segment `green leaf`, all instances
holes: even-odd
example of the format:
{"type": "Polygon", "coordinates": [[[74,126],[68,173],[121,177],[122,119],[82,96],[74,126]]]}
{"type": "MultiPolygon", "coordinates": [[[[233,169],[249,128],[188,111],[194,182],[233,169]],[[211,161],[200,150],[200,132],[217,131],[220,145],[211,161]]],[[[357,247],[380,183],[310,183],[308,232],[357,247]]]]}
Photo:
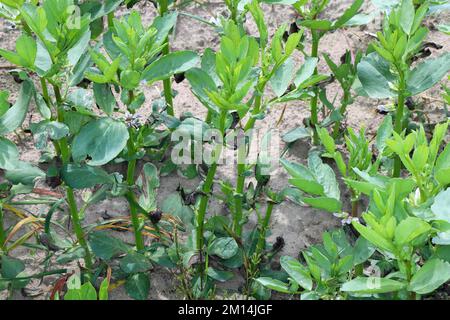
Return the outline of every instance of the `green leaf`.
{"type": "Polygon", "coordinates": [[[96,290],[92,284],[90,284],[92,283],[88,281],[82,285],[80,289],[80,300],[97,300],[97,294],[96,290]]]}
{"type": "Polygon", "coordinates": [[[35,40],[31,37],[26,35],[22,35],[17,39],[16,44],[16,50],[18,55],[22,58],[24,63],[23,66],[30,68],[33,68],[35,62],[37,50],[37,46],[35,40]]]}
{"type": "Polygon", "coordinates": [[[46,148],[48,140],[52,140],[56,141],[61,139],[69,135],[69,128],[65,124],[55,121],[51,121],[45,120],[35,124],[31,124],[30,128],[33,134],[35,141],[36,148],[40,150],[46,148]]]}
{"type": "Polygon", "coordinates": [[[419,218],[413,217],[408,217],[400,222],[397,226],[395,230],[395,236],[394,240],[396,244],[401,245],[410,244],[413,240],[427,232],[431,231],[431,226],[426,222],[419,218]]]}
{"type": "Polygon", "coordinates": [[[208,276],[212,278],[217,281],[221,282],[225,282],[229,281],[234,278],[234,274],[232,273],[234,272],[217,270],[209,266],[208,269],[208,273],[207,271],[208,276]]]}
{"type": "Polygon", "coordinates": [[[359,237],[355,243],[352,254],[353,256],[353,261],[354,265],[360,264],[365,262],[372,256],[375,251],[375,247],[374,247],[370,244],[368,240],[362,237],[359,237]]]}
{"type": "Polygon", "coordinates": [[[308,168],[301,164],[291,162],[285,159],[280,159],[280,162],[286,170],[291,176],[295,178],[302,179],[310,181],[315,181],[315,178],[313,174],[308,168]]]}
{"type": "Polygon", "coordinates": [[[10,109],[0,117],[0,136],[13,131],[19,127],[23,122],[25,118],[31,99],[33,90],[33,86],[30,80],[25,80],[22,84],[17,101],[10,109]]]}
{"type": "Polygon", "coordinates": [[[19,274],[25,270],[25,265],[21,260],[3,255],[2,254],[1,261],[1,274],[3,278],[12,279],[16,278],[18,274],[19,274]]]}
{"type": "Polygon", "coordinates": [[[312,198],[307,198],[305,197],[301,199],[304,203],[308,204],[313,207],[318,209],[322,209],[332,213],[340,212],[342,209],[342,205],[341,201],[337,200],[338,199],[324,197],[312,198]]]}
{"type": "Polygon", "coordinates": [[[450,70],[450,54],[448,52],[434,59],[430,59],[420,64],[411,71],[407,79],[407,88],[411,95],[417,95],[429,89],[439,82],[450,70]]]}
{"type": "Polygon", "coordinates": [[[269,79],[271,87],[277,96],[277,97],[281,97],[285,93],[291,82],[294,76],[294,62],[292,57],[289,57],[275,72],[272,78],[269,79]]]}
{"type": "Polygon", "coordinates": [[[9,93],[9,92],[5,90],[1,90],[0,93],[0,117],[4,115],[6,113],[10,106],[10,104],[8,100],[10,94],[9,93]]]}
{"type": "Polygon", "coordinates": [[[354,279],[343,284],[341,288],[341,291],[360,294],[368,294],[385,293],[396,292],[401,290],[405,288],[405,284],[388,278],[370,277],[358,277],[354,279]]]}
{"type": "Polygon", "coordinates": [[[152,83],[156,81],[166,79],[175,74],[185,72],[199,64],[200,60],[196,52],[191,51],[179,51],[177,52],[170,53],[157,60],[151,64],[144,70],[143,77],[145,79],[149,82],[152,83]]]}
{"type": "Polygon", "coordinates": [[[177,21],[178,13],[179,12],[173,11],[157,17],[153,20],[152,27],[156,28],[157,32],[155,36],[155,42],[160,43],[164,42],[168,36],[170,31],[175,25],[177,21]]]}
{"type": "Polygon", "coordinates": [[[139,198],[139,204],[148,212],[155,210],[157,208],[156,193],[155,189],[159,187],[159,178],[157,169],[154,165],[150,163],[146,163],[143,168],[143,176],[139,177],[137,181],[137,185],[142,189],[143,193],[139,198]]]}
{"type": "Polygon", "coordinates": [[[100,184],[113,184],[115,181],[113,176],[109,174],[105,171],[103,169],[86,165],[72,164],[64,165],[61,171],[61,176],[66,185],[72,188],[77,189],[81,189],[90,188],[100,184]]]}
{"type": "Polygon", "coordinates": [[[392,117],[388,114],[383,120],[377,131],[376,142],[376,146],[378,150],[379,150],[381,154],[384,150],[386,146],[386,140],[390,138],[391,138],[393,131],[393,126],[392,117]]]}
{"type": "Polygon", "coordinates": [[[446,188],[448,189],[442,191],[435,197],[433,205],[432,204],[431,209],[434,214],[436,218],[435,220],[442,220],[450,223],[450,188],[446,188]]]}
{"type": "Polygon", "coordinates": [[[296,179],[289,179],[289,183],[303,191],[310,194],[322,196],[324,195],[324,190],[322,185],[315,181],[307,180],[299,178],[294,178],[296,179]]]}
{"type": "Polygon", "coordinates": [[[412,0],[402,0],[400,7],[399,16],[399,21],[400,25],[405,33],[409,35],[411,34],[412,27],[414,22],[415,12],[414,5],[412,0]]]}
{"type": "Polygon", "coordinates": [[[79,39],[67,52],[67,59],[70,65],[72,66],[76,66],[80,59],[86,51],[88,47],[90,39],[91,39],[91,31],[88,29],[86,29],[79,39]]]}
{"type": "Polygon", "coordinates": [[[282,140],[287,143],[292,143],[298,140],[299,140],[312,137],[311,136],[311,130],[308,129],[304,127],[298,127],[286,133],[282,136],[282,140]]]}
{"type": "Polygon", "coordinates": [[[98,257],[104,260],[109,260],[113,257],[124,252],[128,251],[128,247],[120,240],[108,235],[104,232],[93,232],[89,237],[89,242],[93,252],[98,257]]]}
{"type": "Polygon", "coordinates": [[[9,140],[3,137],[0,137],[0,169],[2,169],[6,170],[15,168],[16,164],[19,159],[19,152],[15,144],[9,140]]]}
{"type": "Polygon", "coordinates": [[[109,286],[108,279],[106,278],[101,282],[98,295],[99,300],[108,300],[109,296],[109,291],[108,293],[109,286]]]}
{"type": "Polygon", "coordinates": [[[440,154],[436,161],[436,163],[434,169],[434,176],[437,181],[443,186],[450,184],[450,144],[447,144],[444,149],[440,154]]]}
{"type": "Polygon", "coordinates": [[[134,273],[145,272],[149,270],[152,266],[148,259],[148,258],[141,254],[136,252],[129,252],[125,257],[120,260],[120,268],[126,273],[134,273]]]}
{"type": "Polygon", "coordinates": [[[266,277],[261,277],[256,279],[256,281],[265,287],[278,292],[289,294],[291,293],[287,284],[279,280],[266,277]]]}
{"type": "Polygon", "coordinates": [[[271,4],[289,5],[291,5],[299,1],[297,0],[261,0],[261,2],[271,4]]]}
{"type": "Polygon", "coordinates": [[[318,63],[318,58],[314,57],[307,57],[304,63],[298,71],[295,77],[294,82],[297,88],[299,86],[307,80],[313,75],[318,63]]]}
{"type": "Polygon", "coordinates": [[[216,255],[223,259],[229,259],[236,255],[238,251],[238,245],[234,239],[230,237],[221,237],[223,238],[218,238],[212,242],[211,247],[210,245],[209,251],[211,255],[216,255]]]}
{"type": "Polygon", "coordinates": [[[326,31],[331,30],[332,26],[332,22],[327,20],[304,20],[299,22],[300,25],[312,30],[317,30],[326,31]]]}
{"type": "Polygon", "coordinates": [[[102,84],[94,83],[93,86],[94,95],[96,103],[100,109],[104,111],[106,114],[111,115],[113,112],[117,104],[116,99],[113,94],[111,90],[111,88],[109,84],[102,84]]]}
{"type": "Polygon", "coordinates": [[[391,98],[397,95],[391,88],[392,84],[396,82],[396,77],[391,72],[389,63],[385,60],[381,58],[379,54],[373,52],[361,60],[357,67],[357,74],[365,94],[372,98],[380,99],[391,98]]]}
{"type": "Polygon", "coordinates": [[[16,165],[5,172],[5,178],[12,183],[15,184],[34,185],[36,179],[45,177],[45,173],[41,170],[39,168],[35,167],[28,163],[23,161],[17,161],[16,165]]]}
{"type": "Polygon", "coordinates": [[[162,211],[167,213],[178,217],[182,220],[184,224],[188,226],[192,226],[192,222],[194,215],[193,211],[190,207],[185,205],[183,200],[178,193],[172,193],[164,199],[161,208],[162,211]]]}
{"type": "Polygon", "coordinates": [[[427,294],[432,292],[439,288],[442,285],[450,280],[450,263],[444,261],[440,259],[431,259],[424,264],[413,276],[411,280],[409,285],[408,290],[413,291],[420,294],[427,294]]]}
{"type": "Polygon", "coordinates": [[[339,28],[345,24],[356,15],[363,4],[365,0],[357,0],[352,3],[352,4],[344,13],[334,24],[333,27],[335,28],[339,28]]]}
{"type": "Polygon", "coordinates": [[[141,75],[139,72],[132,70],[125,70],[121,72],[120,77],[120,83],[122,87],[128,90],[132,90],[136,89],[139,85],[141,80],[141,75]]]}
{"type": "Polygon", "coordinates": [[[323,163],[320,157],[317,153],[310,153],[308,160],[308,166],[313,174],[315,175],[316,181],[320,183],[323,187],[325,196],[330,197],[328,198],[333,198],[339,201],[340,199],[340,191],[338,183],[336,179],[336,176],[332,168],[328,165],[323,163]]]}
{"type": "Polygon", "coordinates": [[[207,93],[209,91],[217,91],[216,85],[213,79],[207,72],[199,68],[192,68],[186,72],[186,77],[190,84],[192,92],[203,105],[208,108],[218,112],[217,106],[212,102],[207,93]]]}
{"type": "Polygon", "coordinates": [[[267,44],[268,40],[268,32],[267,27],[265,21],[264,14],[260,6],[259,5],[258,1],[253,0],[248,3],[246,7],[248,8],[256,23],[259,32],[260,38],[260,46],[261,48],[265,48],[267,44]]]}
{"type": "Polygon", "coordinates": [[[128,295],[132,298],[136,300],[146,300],[148,297],[150,289],[150,280],[149,275],[143,273],[139,273],[133,275],[128,278],[125,284],[125,288],[128,295]]]}
{"type": "Polygon", "coordinates": [[[374,230],[362,225],[358,222],[353,221],[352,224],[359,233],[366,239],[382,250],[384,250],[392,253],[397,251],[393,244],[375,231],[374,230]]]}
{"type": "Polygon", "coordinates": [[[87,164],[94,166],[98,166],[103,165],[114,159],[125,147],[129,136],[127,128],[125,124],[114,120],[110,118],[102,118],[90,122],[81,128],[80,132],[75,137],[73,142],[72,155],[75,162],[79,162],[86,161],[87,164]]]}
{"type": "Polygon", "coordinates": [[[303,266],[300,262],[293,258],[287,256],[283,256],[280,260],[281,265],[284,270],[288,273],[290,277],[294,280],[303,288],[307,290],[312,290],[313,284],[311,277],[306,267],[303,266]]]}

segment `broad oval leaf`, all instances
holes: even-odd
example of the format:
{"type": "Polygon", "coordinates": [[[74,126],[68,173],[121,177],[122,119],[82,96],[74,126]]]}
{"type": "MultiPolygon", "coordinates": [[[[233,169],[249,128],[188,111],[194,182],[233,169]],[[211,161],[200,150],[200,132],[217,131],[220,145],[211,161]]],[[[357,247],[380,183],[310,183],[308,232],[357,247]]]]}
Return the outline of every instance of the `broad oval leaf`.
{"type": "Polygon", "coordinates": [[[150,288],[150,279],[148,274],[140,273],[135,274],[128,278],[125,284],[125,288],[128,295],[132,298],[136,300],[146,300],[149,294],[150,288]]]}
{"type": "Polygon", "coordinates": [[[411,95],[416,95],[425,91],[429,89],[439,82],[450,70],[450,53],[446,53],[435,59],[431,59],[424,62],[420,64],[410,72],[409,76],[407,80],[407,88],[411,95]]]}
{"type": "Polygon", "coordinates": [[[19,152],[15,144],[9,140],[3,137],[0,137],[0,169],[8,170],[9,169],[13,169],[16,165],[17,162],[19,158],[19,152]]]}
{"type": "Polygon", "coordinates": [[[363,58],[361,62],[358,65],[357,72],[360,83],[365,94],[372,98],[381,99],[394,97],[396,94],[391,88],[390,84],[395,82],[396,78],[390,71],[389,63],[379,56],[378,53],[374,52],[363,58]]]}
{"type": "Polygon", "coordinates": [[[144,70],[143,77],[146,80],[151,83],[157,81],[166,79],[175,74],[185,72],[190,69],[198,65],[200,61],[199,57],[196,52],[190,51],[180,51],[176,52],[170,53],[155,61],[151,64],[144,70]]]}
{"type": "Polygon", "coordinates": [[[312,290],[313,284],[311,277],[306,267],[303,266],[300,262],[293,258],[288,256],[283,256],[280,260],[281,265],[284,270],[288,273],[290,277],[294,280],[302,287],[308,290],[312,290]]]}
{"type": "Polygon", "coordinates": [[[290,294],[289,286],[283,282],[279,280],[266,277],[261,277],[256,279],[256,281],[265,287],[266,287],[272,290],[283,293],[290,294]]]}
{"type": "Polygon", "coordinates": [[[216,255],[223,259],[229,259],[236,255],[238,251],[238,245],[234,239],[230,237],[222,237],[224,238],[219,238],[214,241],[211,245],[210,249],[209,250],[211,255],[216,255]]]}
{"type": "Polygon", "coordinates": [[[418,237],[431,230],[431,226],[426,222],[420,218],[412,217],[408,217],[399,223],[395,230],[395,237],[394,239],[396,244],[401,245],[409,244],[412,241],[418,237]]]}
{"type": "Polygon", "coordinates": [[[103,165],[114,159],[125,147],[129,137],[129,133],[125,124],[109,118],[102,118],[90,122],[81,128],[80,132],[75,136],[73,143],[72,155],[75,162],[79,162],[86,161],[87,164],[94,166],[98,166],[103,165]]]}
{"type": "Polygon", "coordinates": [[[444,261],[440,259],[431,259],[424,264],[420,269],[420,270],[415,273],[410,282],[408,289],[415,292],[420,294],[424,294],[431,293],[442,285],[450,280],[450,263],[444,261]]]}
{"type": "Polygon", "coordinates": [[[64,166],[61,171],[61,176],[66,185],[72,188],[76,189],[80,189],[89,188],[99,184],[114,184],[114,177],[109,174],[105,171],[103,169],[86,165],[69,164],[64,166]]]}
{"type": "Polygon", "coordinates": [[[23,122],[25,118],[31,99],[33,95],[33,85],[30,80],[25,80],[22,84],[17,101],[9,110],[0,117],[0,136],[13,131],[20,126],[23,122]]]}
{"type": "Polygon", "coordinates": [[[89,237],[89,243],[95,255],[101,259],[108,260],[115,256],[115,255],[123,253],[128,251],[128,246],[120,240],[109,235],[104,232],[93,232],[89,237]]]}
{"type": "Polygon", "coordinates": [[[396,292],[405,288],[406,284],[388,278],[370,277],[358,277],[354,279],[343,284],[340,291],[362,294],[368,294],[385,293],[396,292]]]}

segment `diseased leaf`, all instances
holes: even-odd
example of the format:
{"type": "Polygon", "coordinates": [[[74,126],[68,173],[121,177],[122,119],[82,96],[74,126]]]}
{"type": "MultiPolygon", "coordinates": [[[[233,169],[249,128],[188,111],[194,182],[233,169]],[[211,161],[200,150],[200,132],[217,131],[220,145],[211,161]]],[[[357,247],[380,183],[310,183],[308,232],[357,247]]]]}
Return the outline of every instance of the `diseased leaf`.
{"type": "Polygon", "coordinates": [[[153,82],[166,79],[175,74],[185,72],[190,69],[198,65],[200,61],[200,59],[196,53],[191,51],[177,51],[164,56],[151,64],[146,68],[143,74],[143,78],[147,80],[148,82],[153,83],[153,82]]]}
{"type": "Polygon", "coordinates": [[[225,259],[229,259],[236,255],[238,251],[238,246],[236,242],[233,238],[229,237],[225,237],[223,238],[219,238],[214,241],[209,248],[210,254],[219,256],[220,258],[225,259]]]}
{"type": "Polygon", "coordinates": [[[72,153],[74,161],[79,163],[83,161],[90,165],[95,166],[103,165],[114,159],[125,147],[129,136],[127,128],[124,123],[116,121],[110,118],[100,118],[100,119],[92,121],[82,127],[80,131],[75,137],[73,142],[72,153]]]}

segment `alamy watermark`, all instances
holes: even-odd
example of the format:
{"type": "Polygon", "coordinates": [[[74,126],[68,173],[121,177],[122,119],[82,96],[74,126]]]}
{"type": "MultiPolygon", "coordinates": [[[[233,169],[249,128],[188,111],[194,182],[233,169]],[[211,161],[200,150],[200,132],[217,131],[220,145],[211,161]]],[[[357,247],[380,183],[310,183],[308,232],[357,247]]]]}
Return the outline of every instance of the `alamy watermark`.
{"type": "Polygon", "coordinates": [[[171,154],[171,161],[175,164],[179,165],[202,164],[210,165],[215,164],[230,167],[240,164],[250,165],[254,165],[258,164],[262,175],[269,175],[278,164],[281,153],[281,138],[280,133],[277,129],[265,130],[252,129],[245,132],[241,129],[227,130],[224,135],[220,130],[212,128],[205,129],[201,123],[193,123],[187,131],[184,127],[175,130],[172,134],[171,139],[174,144],[171,154]]]}

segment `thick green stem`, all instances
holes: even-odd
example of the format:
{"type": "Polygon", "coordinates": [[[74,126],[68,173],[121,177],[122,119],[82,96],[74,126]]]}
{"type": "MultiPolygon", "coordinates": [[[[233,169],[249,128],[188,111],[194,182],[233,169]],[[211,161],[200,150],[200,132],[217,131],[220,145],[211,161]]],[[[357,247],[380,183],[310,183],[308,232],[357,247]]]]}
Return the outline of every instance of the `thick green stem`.
{"type": "Polygon", "coordinates": [[[86,267],[89,273],[92,271],[92,267],[93,263],[92,256],[88,245],[85,238],[84,232],[82,228],[76,203],[74,193],[72,189],[66,186],[67,203],[68,202],[74,230],[78,241],[81,246],[85,251],[85,255],[84,259],[85,261],[86,267]]]}
{"type": "MultiPolygon", "coordinates": [[[[350,92],[346,90],[344,91],[344,95],[340,109],[340,112],[341,116],[344,116],[346,112],[347,107],[349,104],[350,96],[350,92]]],[[[339,136],[341,121],[339,120],[340,121],[336,121],[333,131],[333,137],[336,138],[339,136]]]]}
{"type": "MultiPolygon", "coordinates": [[[[314,97],[311,98],[311,102],[310,106],[311,110],[311,125],[313,129],[314,133],[313,141],[315,145],[319,145],[319,138],[317,132],[316,127],[318,124],[318,102],[319,88],[316,86],[314,89],[314,97]]],[[[315,31],[312,31],[312,44],[311,57],[316,58],[318,58],[318,52],[320,39],[318,35],[317,35],[315,31]]],[[[314,71],[314,75],[318,75],[318,71],[317,66],[314,71]]]]}
{"type": "MultiPolygon", "coordinates": [[[[79,214],[73,190],[72,188],[66,186],[66,195],[73,226],[77,239],[79,243],[85,251],[85,257],[84,259],[89,275],[92,270],[93,261],[91,252],[89,247],[85,239],[83,229],[80,221],[79,214]]],[[[68,164],[70,161],[70,151],[67,140],[65,137],[59,140],[59,147],[63,164],[68,164]]],[[[58,122],[64,123],[64,115],[62,107],[63,100],[60,91],[59,87],[55,86],[54,85],[54,89],[57,105],[58,122]]]]}
{"type": "MultiPolygon", "coordinates": [[[[134,199],[134,194],[131,188],[134,184],[134,180],[136,164],[136,159],[134,159],[135,153],[135,147],[133,141],[133,133],[130,127],[130,137],[127,144],[128,152],[128,157],[132,159],[128,161],[127,176],[127,183],[130,189],[127,193],[127,197],[130,199],[134,199]]],[[[141,226],[139,218],[138,211],[136,207],[132,201],[128,201],[130,208],[130,214],[135,238],[135,242],[137,250],[140,251],[144,250],[144,241],[141,230],[141,226]]]]}
{"type": "Polygon", "coordinates": [[[351,199],[352,211],[352,217],[358,217],[359,213],[358,211],[359,203],[359,199],[356,198],[355,190],[351,189],[352,201],[351,199]]]}
{"type": "MultiPolygon", "coordinates": [[[[127,184],[129,188],[127,195],[127,199],[129,204],[130,210],[130,214],[135,240],[136,249],[139,251],[143,251],[145,247],[145,244],[141,229],[141,224],[140,222],[138,208],[136,207],[135,196],[132,189],[134,185],[135,181],[135,173],[136,165],[137,161],[135,157],[136,151],[136,147],[134,141],[134,136],[135,136],[133,127],[130,127],[128,131],[129,131],[129,138],[127,142],[128,159],[127,176],[127,184]]],[[[128,92],[129,100],[128,102],[130,105],[133,101],[135,96],[133,90],[129,90],[128,92]]]]}
{"type": "Polygon", "coordinates": [[[112,13],[109,13],[107,17],[108,23],[108,25],[109,29],[113,29],[114,27],[114,12],[110,12],[112,13]]]}
{"type": "Polygon", "coordinates": [[[0,248],[3,248],[6,239],[6,235],[4,227],[3,210],[1,202],[0,204],[0,248]]]}
{"type": "MultiPolygon", "coordinates": [[[[173,94],[171,84],[171,78],[170,78],[163,80],[164,95],[167,107],[167,112],[170,116],[174,116],[173,99],[173,94]]],[[[161,0],[159,1],[160,11],[160,15],[163,16],[168,10],[168,0],[161,0]]],[[[162,51],[163,56],[169,54],[170,50],[169,38],[167,37],[164,43],[165,45],[162,51]]]]}
{"type": "Polygon", "coordinates": [[[262,88],[257,90],[255,100],[254,107],[251,116],[248,121],[244,128],[245,133],[246,132],[250,130],[254,127],[256,120],[256,116],[261,112],[262,96],[264,90],[264,86],[262,86],[262,88]]]}
{"type": "Polygon", "coordinates": [[[274,205],[274,202],[270,201],[269,200],[268,204],[265,217],[261,226],[261,228],[257,247],[256,252],[257,254],[261,254],[264,249],[265,245],[266,234],[268,229],[273,209],[274,205]]]}
{"type": "Polygon", "coordinates": [[[48,106],[50,107],[50,100],[48,90],[47,84],[45,78],[40,78],[41,88],[42,86],[43,97],[48,106]]]}
{"type": "MultiPolygon", "coordinates": [[[[394,129],[396,133],[401,134],[403,130],[403,118],[405,103],[405,97],[404,93],[405,87],[405,82],[403,74],[400,74],[400,82],[398,94],[398,101],[396,115],[395,124],[394,129]]],[[[394,164],[393,177],[398,177],[400,176],[401,166],[401,160],[399,156],[396,156],[394,160],[394,164]]]]}
{"type": "MultiPolygon", "coordinates": [[[[214,180],[214,177],[217,170],[217,162],[214,162],[210,167],[205,181],[203,185],[202,191],[202,195],[197,213],[196,220],[197,230],[196,234],[196,238],[197,250],[201,251],[203,247],[203,237],[204,223],[206,211],[208,203],[214,180]]],[[[220,121],[220,131],[223,135],[225,128],[225,122],[227,114],[226,111],[222,111],[220,121]]],[[[216,155],[215,154],[217,161],[220,157],[220,153],[216,155]]]]}
{"type": "MultiPolygon", "coordinates": [[[[243,196],[245,184],[245,159],[247,151],[246,144],[245,140],[238,145],[237,174],[236,190],[235,203],[235,213],[233,217],[233,231],[237,236],[241,236],[242,230],[241,222],[243,215],[243,196]]],[[[264,89],[263,87],[261,90],[257,90],[253,111],[251,116],[244,128],[245,133],[254,128],[256,120],[256,116],[260,113],[261,109],[262,99],[262,93],[264,89]]]]}

